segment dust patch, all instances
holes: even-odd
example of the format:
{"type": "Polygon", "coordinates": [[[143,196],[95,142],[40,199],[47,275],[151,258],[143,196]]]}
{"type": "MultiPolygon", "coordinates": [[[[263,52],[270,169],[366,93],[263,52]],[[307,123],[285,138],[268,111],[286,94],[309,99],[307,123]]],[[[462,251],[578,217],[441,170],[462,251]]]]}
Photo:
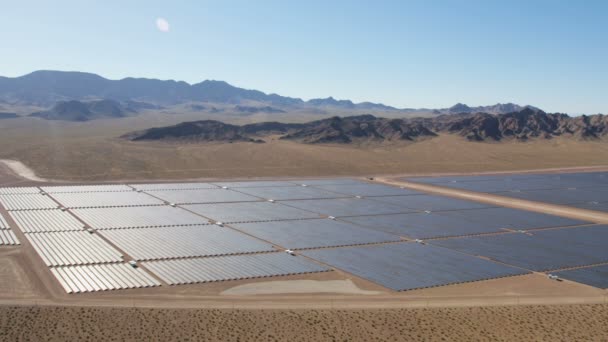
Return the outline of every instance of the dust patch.
{"type": "Polygon", "coordinates": [[[345,280],[328,280],[324,281],[314,280],[300,280],[272,281],[247,284],[236,286],[221,292],[221,295],[261,295],[284,294],[300,294],[321,293],[371,295],[381,294],[383,292],[365,290],[361,289],[354,284],[349,278],[345,280]]]}
{"type": "Polygon", "coordinates": [[[0,163],[4,164],[13,172],[19,176],[25,179],[33,181],[44,182],[48,181],[47,179],[41,178],[36,175],[34,171],[21,162],[16,160],[0,159],[0,163]]]}

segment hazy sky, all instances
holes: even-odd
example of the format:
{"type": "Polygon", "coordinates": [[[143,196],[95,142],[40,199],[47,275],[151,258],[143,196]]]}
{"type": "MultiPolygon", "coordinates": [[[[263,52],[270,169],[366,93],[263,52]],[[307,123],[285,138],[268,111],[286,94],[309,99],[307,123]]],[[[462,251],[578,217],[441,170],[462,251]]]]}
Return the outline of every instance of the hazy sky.
{"type": "Polygon", "coordinates": [[[475,105],[508,102],[536,105],[546,110],[579,113],[608,113],[608,1],[517,1],[513,0],[457,1],[182,1],[60,1],[3,1],[0,7],[0,76],[18,76],[40,69],[74,70],[93,72],[112,79],[129,76],[183,80],[193,84],[205,79],[224,80],[237,86],[308,99],[331,96],[359,101],[374,101],[400,107],[447,107],[459,102],[475,105]]]}

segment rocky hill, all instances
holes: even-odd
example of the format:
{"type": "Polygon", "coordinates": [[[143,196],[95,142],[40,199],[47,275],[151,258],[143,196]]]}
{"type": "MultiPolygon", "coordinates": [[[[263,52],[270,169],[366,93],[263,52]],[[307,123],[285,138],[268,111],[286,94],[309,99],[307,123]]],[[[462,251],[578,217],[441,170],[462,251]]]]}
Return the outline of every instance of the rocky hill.
{"type": "Polygon", "coordinates": [[[213,120],[203,120],[205,121],[187,122],[172,126],[159,128],[154,128],[142,131],[134,132],[128,134],[122,137],[132,141],[154,140],[171,141],[200,142],[234,142],[238,141],[253,142],[263,142],[262,140],[250,138],[242,134],[242,127],[228,124],[213,120]]]}
{"type": "Polygon", "coordinates": [[[600,139],[608,136],[608,116],[602,115],[571,117],[565,114],[549,114],[537,109],[525,108],[519,111],[501,115],[484,113],[443,115],[432,118],[394,119],[379,118],[371,115],[364,115],[348,117],[336,117],[299,124],[288,124],[276,122],[268,122],[239,126],[226,124],[216,121],[206,121],[190,122],[168,127],[155,128],[130,134],[124,137],[134,141],[145,140],[224,141],[255,141],[262,137],[273,134],[279,134],[281,139],[310,144],[329,143],[379,143],[405,141],[414,142],[434,137],[438,134],[457,134],[471,141],[495,141],[510,140],[525,141],[531,139],[549,139],[560,136],[575,139],[600,139]]]}

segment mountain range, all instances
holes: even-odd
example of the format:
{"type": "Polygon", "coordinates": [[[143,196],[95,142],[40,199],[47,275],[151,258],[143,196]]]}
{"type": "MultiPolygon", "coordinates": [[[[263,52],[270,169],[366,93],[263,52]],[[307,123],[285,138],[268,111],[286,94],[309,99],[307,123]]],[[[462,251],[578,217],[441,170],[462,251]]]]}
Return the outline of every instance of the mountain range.
{"type": "Polygon", "coordinates": [[[459,103],[449,108],[431,109],[397,108],[378,103],[367,102],[355,103],[349,100],[338,100],[331,97],[307,100],[289,97],[236,87],[223,81],[207,80],[194,84],[178,81],[141,78],[126,78],[119,80],[111,80],[92,73],[41,70],[16,78],[0,77],[0,103],[8,104],[12,106],[32,106],[44,109],[45,114],[37,113],[35,116],[51,119],[79,120],[103,117],[122,117],[115,109],[117,102],[122,111],[131,109],[135,112],[143,110],[152,110],[184,104],[189,104],[195,110],[219,111],[213,104],[229,105],[234,111],[247,114],[264,113],[283,113],[295,110],[307,110],[323,113],[340,110],[341,114],[360,114],[361,111],[409,115],[424,114],[432,115],[483,112],[493,114],[502,114],[520,110],[527,107],[510,103],[488,106],[472,107],[459,103]],[[114,101],[113,105],[107,108],[114,112],[92,114],[88,112],[95,103],[103,100],[114,101]],[[70,113],[63,119],[61,112],[70,113]],[[79,108],[83,111],[79,113],[74,112],[79,108]],[[72,101],[83,102],[79,104],[72,101]]]}
{"type": "Polygon", "coordinates": [[[404,141],[414,142],[432,138],[442,133],[459,135],[470,141],[496,141],[509,140],[526,141],[530,139],[549,139],[560,136],[587,140],[608,137],[608,116],[599,114],[588,116],[571,117],[565,114],[549,114],[537,109],[525,108],[519,111],[503,114],[475,113],[448,114],[430,118],[389,119],[366,115],[343,117],[336,117],[299,124],[288,124],[276,122],[266,122],[240,126],[226,124],[218,121],[208,120],[182,123],[174,126],[154,128],[127,134],[123,138],[134,141],[159,140],[159,141],[198,142],[218,141],[223,142],[244,141],[263,142],[262,137],[280,134],[280,139],[310,144],[327,143],[378,143],[404,141]]]}

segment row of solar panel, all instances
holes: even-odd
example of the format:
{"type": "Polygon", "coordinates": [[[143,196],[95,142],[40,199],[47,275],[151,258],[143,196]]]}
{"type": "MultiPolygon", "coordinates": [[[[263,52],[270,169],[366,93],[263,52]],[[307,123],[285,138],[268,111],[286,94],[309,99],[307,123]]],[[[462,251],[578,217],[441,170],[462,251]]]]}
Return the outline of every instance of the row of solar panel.
{"type": "Polygon", "coordinates": [[[138,268],[134,268],[127,264],[121,263],[119,264],[85,265],[86,266],[52,267],[51,271],[67,293],[76,293],[100,291],[149,287],[159,286],[162,284],[144,271],[138,268]]]}
{"type": "Polygon", "coordinates": [[[4,246],[6,245],[10,246],[15,245],[19,245],[20,243],[18,239],[12,231],[11,231],[9,226],[4,217],[0,213],[0,246],[4,246]]]}

